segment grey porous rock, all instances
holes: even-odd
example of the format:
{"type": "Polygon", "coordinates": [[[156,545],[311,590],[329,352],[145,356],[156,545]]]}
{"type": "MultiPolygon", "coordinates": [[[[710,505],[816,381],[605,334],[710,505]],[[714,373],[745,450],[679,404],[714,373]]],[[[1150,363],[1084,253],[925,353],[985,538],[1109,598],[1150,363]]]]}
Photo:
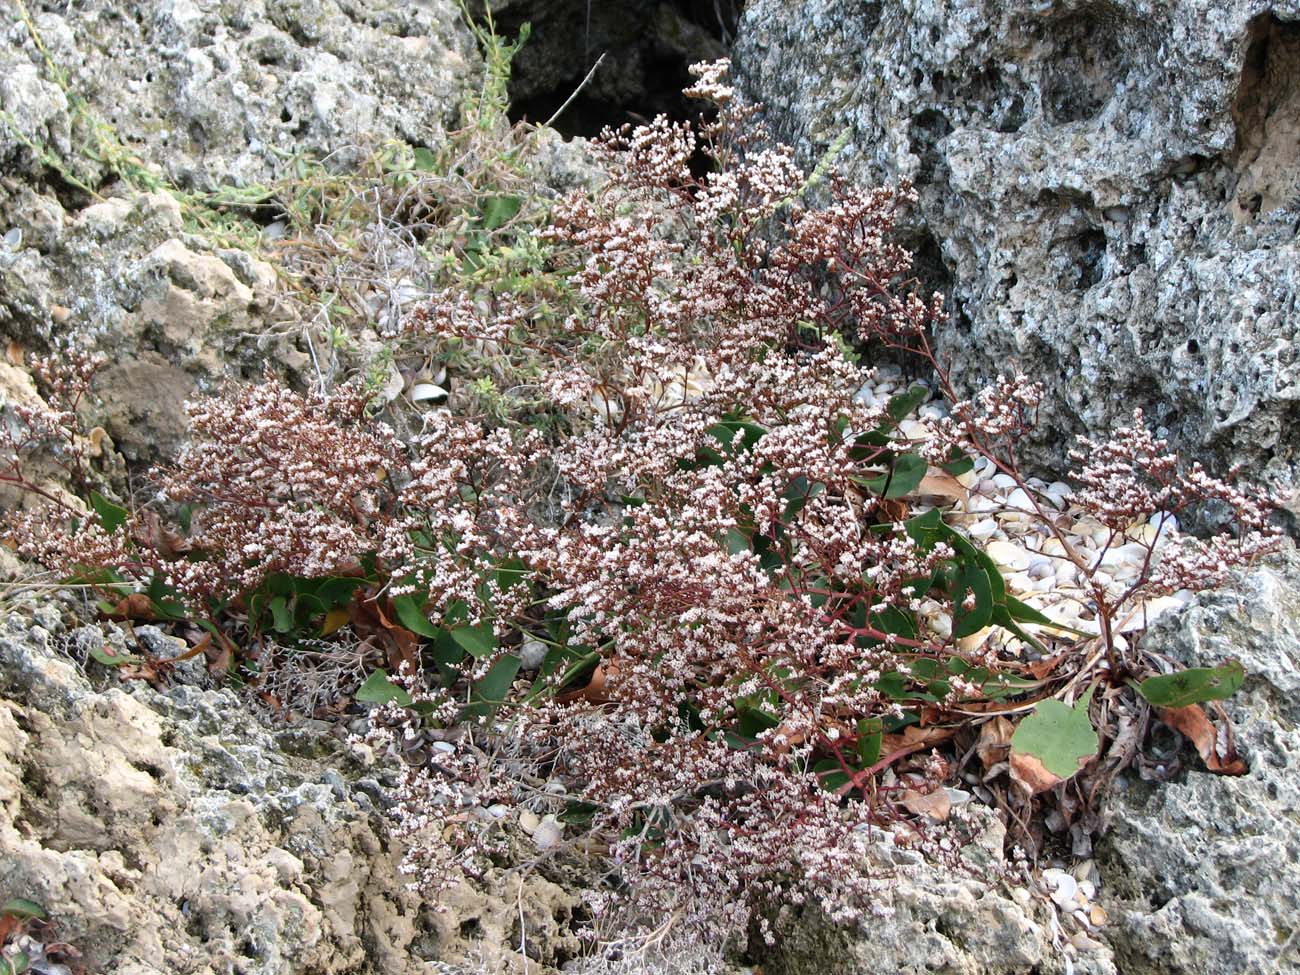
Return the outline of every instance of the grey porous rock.
{"type": "Polygon", "coordinates": [[[1294,324],[1300,257],[1295,234],[1300,213],[1300,3],[1291,0],[947,0],[750,0],[734,55],[742,88],[765,105],[774,132],[812,162],[847,131],[838,161],[859,184],[912,179],[920,195],[909,232],[925,278],[949,293],[952,317],[937,339],[961,386],[969,390],[1014,367],[1047,385],[1038,459],[1057,466],[1074,433],[1103,433],[1141,407],[1176,446],[1223,468],[1234,462],[1286,489],[1299,483],[1300,443],[1295,424],[1300,378],[1294,324]]]}
{"type": "Polygon", "coordinates": [[[77,663],[91,640],[121,645],[122,633],[110,625],[65,631],[57,605],[27,605],[0,618],[0,892],[42,904],[59,939],[80,950],[88,971],[126,975],[333,975],[458,975],[521,965],[517,924],[525,908],[529,926],[527,947],[537,971],[577,944],[567,926],[576,897],[535,874],[473,888],[463,883],[442,894],[439,907],[410,890],[399,868],[401,849],[390,836],[384,797],[394,772],[363,747],[338,739],[323,722],[289,726],[256,717],[247,697],[185,685],[156,690],[137,681],[120,684],[98,665],[77,663]]]}
{"type": "Polygon", "coordinates": [[[176,186],[203,189],[260,182],[278,172],[284,158],[308,151],[346,165],[354,148],[391,138],[418,145],[437,145],[457,118],[467,79],[478,73],[480,61],[454,2],[401,3],[378,0],[145,0],[129,3],[101,0],[66,4],[33,1],[8,4],[0,13],[0,106],[11,124],[0,127],[0,171],[19,171],[40,166],[39,148],[49,148],[84,182],[95,185],[108,174],[104,166],[73,148],[95,142],[90,120],[73,103],[80,100],[131,149],[147,148],[147,155],[176,186]],[[53,72],[66,72],[66,85],[59,85],[53,72]]]}
{"type": "Polygon", "coordinates": [[[1251,765],[1250,773],[1238,779],[1203,773],[1193,756],[1175,782],[1147,784],[1132,778],[1111,798],[1109,830],[1097,849],[1104,890],[1111,899],[1108,936],[1124,975],[1237,975],[1300,972],[1300,899],[1295,874],[1300,860],[1300,602],[1300,557],[1292,551],[1276,564],[1257,568],[1244,575],[1232,589],[1203,596],[1175,619],[1163,620],[1144,637],[1146,646],[1189,666],[1213,666],[1231,657],[1241,660],[1248,675],[1243,689],[1225,704],[1234,724],[1238,746],[1251,765]]]}
{"type": "Polygon", "coordinates": [[[0,332],[24,352],[46,351],[69,339],[106,357],[93,385],[97,403],[92,422],[103,426],[127,460],[145,464],[173,454],[185,436],[184,402],[198,391],[212,391],[226,378],[261,375],[268,366],[301,367],[307,358],[282,334],[267,328],[275,314],[276,270],[239,250],[219,248],[185,230],[180,203],[169,193],[134,193],[112,197],[69,213],[53,198],[20,183],[10,194],[0,188],[0,218],[18,232],[10,246],[0,246],[0,332]]]}
{"type": "Polygon", "coordinates": [[[761,964],[764,975],[863,975],[874,972],[909,975],[1129,975],[1126,969],[1117,969],[1109,947],[1101,940],[1064,929],[1047,898],[1028,889],[1000,883],[987,869],[1001,867],[1005,828],[989,809],[972,807],[972,815],[989,824],[965,855],[978,857],[983,868],[967,875],[949,865],[930,864],[913,851],[893,850],[894,864],[883,872],[878,914],[855,927],[834,923],[809,906],[775,925],[776,942],[761,964]]]}

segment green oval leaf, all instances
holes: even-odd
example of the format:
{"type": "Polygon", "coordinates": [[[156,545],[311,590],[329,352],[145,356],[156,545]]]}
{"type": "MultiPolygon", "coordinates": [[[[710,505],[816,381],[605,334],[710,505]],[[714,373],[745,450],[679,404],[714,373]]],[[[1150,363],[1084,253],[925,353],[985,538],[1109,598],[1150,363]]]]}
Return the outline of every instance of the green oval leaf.
{"type": "Polygon", "coordinates": [[[390,680],[385,670],[377,668],[357,690],[353,697],[357,701],[381,704],[394,702],[403,707],[410,707],[413,702],[408,692],[390,680]]]}
{"type": "Polygon", "coordinates": [[[90,495],[90,504],[98,515],[105,531],[111,534],[117,530],[127,520],[129,513],[126,509],[110,501],[97,491],[92,491],[90,495]]]}
{"type": "Polygon", "coordinates": [[[113,653],[107,645],[96,646],[92,644],[89,650],[89,654],[96,662],[109,667],[117,667],[140,662],[140,657],[129,653],[122,655],[113,653]]]}
{"type": "Polygon", "coordinates": [[[954,637],[963,638],[976,633],[990,624],[993,612],[993,598],[989,575],[981,565],[966,565],[957,580],[953,595],[953,622],[952,633],[954,637]],[[973,597],[972,605],[966,606],[968,597],[973,597]]]}
{"type": "Polygon", "coordinates": [[[29,899],[23,898],[16,898],[6,901],[0,908],[0,915],[13,917],[22,920],[47,920],[47,914],[41,905],[29,899]]]}
{"type": "Polygon", "coordinates": [[[491,623],[483,623],[476,626],[463,626],[452,629],[450,633],[453,640],[463,649],[475,658],[481,658],[487,656],[496,650],[496,640],[491,623]]]}
{"type": "Polygon", "coordinates": [[[1088,713],[1092,692],[1091,687],[1073,708],[1053,698],[1038,702],[1033,713],[1020,722],[1011,739],[1011,750],[1036,757],[1048,771],[1062,779],[1067,779],[1078,772],[1086,761],[1097,753],[1100,743],[1088,713]]]}
{"type": "Polygon", "coordinates": [[[1192,668],[1176,673],[1148,678],[1137,685],[1137,690],[1152,705],[1164,708],[1176,708],[1227,698],[1241,688],[1245,675],[1244,667],[1238,661],[1229,661],[1219,667],[1211,668],[1192,668]]]}
{"type": "Polygon", "coordinates": [[[433,624],[423,609],[423,600],[418,594],[413,593],[400,596],[393,599],[393,604],[395,612],[403,626],[415,633],[426,638],[433,639],[438,636],[438,629],[433,624]]]}

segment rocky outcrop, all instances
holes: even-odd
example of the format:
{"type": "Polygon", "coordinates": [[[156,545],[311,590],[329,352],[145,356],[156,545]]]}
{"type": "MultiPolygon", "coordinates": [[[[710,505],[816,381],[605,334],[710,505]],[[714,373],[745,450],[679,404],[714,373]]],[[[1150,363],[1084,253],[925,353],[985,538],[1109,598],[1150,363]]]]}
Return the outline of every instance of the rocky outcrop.
{"type": "Polygon", "coordinates": [[[203,189],[260,182],[278,172],[284,159],[304,153],[330,157],[340,167],[385,138],[426,146],[438,145],[456,120],[467,82],[479,69],[472,41],[452,0],[413,4],[368,0],[303,0],[233,3],[210,0],[154,0],[125,4],[104,0],[68,5],[33,1],[6,5],[0,19],[0,107],[8,124],[0,126],[0,171],[35,171],[43,167],[42,152],[52,152],[79,180],[94,187],[110,175],[110,161],[76,149],[98,147],[103,125],[179,187],[203,189]]]}
{"type": "Polygon", "coordinates": [[[226,378],[258,376],[268,367],[297,368],[308,358],[283,336],[271,333],[277,277],[274,268],[242,251],[217,247],[203,238],[186,233],[180,204],[172,194],[162,192],[116,196],[69,213],[54,199],[21,185],[8,195],[0,190],[0,212],[12,219],[13,241],[0,249],[0,330],[9,338],[11,356],[47,351],[69,341],[104,355],[107,361],[94,382],[98,405],[92,422],[103,426],[129,462],[151,462],[174,452],[184,435],[184,401],[198,391],[212,391],[226,378]]]}
{"type": "Polygon", "coordinates": [[[921,193],[910,231],[924,277],[949,293],[952,319],[937,338],[966,389],[1015,366],[1047,385],[1039,457],[1057,464],[1073,433],[1105,431],[1139,406],[1182,448],[1224,467],[1235,462],[1284,487],[1297,483],[1300,443],[1293,429],[1300,387],[1293,327],[1300,263],[1295,231],[1300,214],[1300,156],[1295,137],[1300,98],[1300,5],[1290,0],[1054,0],[911,0],[902,4],[842,0],[750,0],[735,53],[739,76],[774,128],[811,162],[847,131],[839,162],[861,183],[911,178],[921,193]]]}
{"type": "Polygon", "coordinates": [[[108,362],[96,377],[91,424],[102,426],[128,462],[141,467],[173,454],[184,433],[183,401],[229,380],[257,378],[268,369],[293,374],[310,366],[310,349],[296,326],[302,311],[277,302],[277,271],[239,237],[199,231],[194,214],[219,222],[222,214],[200,194],[221,186],[248,186],[281,175],[292,161],[309,156],[344,170],[387,141],[436,147],[459,119],[461,101],[482,70],[471,34],[453,1],[399,6],[376,0],[237,4],[161,1],[148,3],[8,4],[0,15],[0,328],[11,364],[67,343],[102,354],[108,362]]]}
{"type": "Polygon", "coordinates": [[[1244,689],[1226,704],[1252,771],[1242,778],[1222,778],[1198,771],[1194,758],[1173,782],[1149,784],[1130,778],[1109,803],[1110,830],[1098,850],[1105,886],[1111,899],[1109,936],[1121,972],[1158,975],[1221,975],[1225,973],[1300,972],[1300,906],[1290,865],[1300,862],[1300,638],[1300,559],[1292,552],[1282,564],[1250,571],[1235,589],[1203,597],[1176,620],[1162,621],[1144,638],[1146,646],[1189,666],[1213,666],[1228,658],[1240,659],[1248,676],[1244,689]]]}
{"type": "Polygon", "coordinates": [[[45,907],[59,939],[79,949],[89,971],[127,975],[341,973],[466,973],[522,964],[521,945],[535,964],[554,965],[578,950],[568,923],[576,897],[535,873],[489,877],[477,889],[461,883],[432,904],[408,890],[384,810],[392,772],[361,746],[349,746],[322,724],[293,727],[257,718],[247,697],[185,685],[156,691],[137,681],[121,686],[94,663],[79,667],[90,641],[120,642],[121,634],[89,626],[66,632],[56,605],[40,603],[0,622],[0,896],[29,898],[45,907]]]}

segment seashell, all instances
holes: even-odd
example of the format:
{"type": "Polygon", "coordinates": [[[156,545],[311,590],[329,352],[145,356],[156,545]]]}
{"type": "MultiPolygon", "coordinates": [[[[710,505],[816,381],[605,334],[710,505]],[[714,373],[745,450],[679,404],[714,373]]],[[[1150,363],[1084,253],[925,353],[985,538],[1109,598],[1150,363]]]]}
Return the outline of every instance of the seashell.
{"type": "Polygon", "coordinates": [[[1029,576],[1036,580],[1055,575],[1054,561],[1050,558],[1039,555],[1035,555],[1031,553],[1029,563],[1027,568],[1029,576]]]}
{"type": "Polygon", "coordinates": [[[870,384],[865,384],[855,392],[852,398],[853,402],[868,407],[876,406],[879,400],[870,384]]]}
{"type": "Polygon", "coordinates": [[[1130,543],[1113,547],[1106,550],[1101,559],[1101,566],[1108,568],[1128,567],[1139,568],[1146,560],[1149,555],[1147,547],[1137,543],[1130,543]]]}
{"type": "Polygon", "coordinates": [[[898,431],[911,440],[924,440],[929,438],[929,429],[926,424],[914,419],[904,419],[898,425],[898,431]]]}
{"type": "Polygon", "coordinates": [[[959,650],[964,653],[969,653],[979,648],[985,641],[992,632],[992,627],[985,627],[977,632],[959,640],[957,645],[959,650]]]}
{"type": "Polygon", "coordinates": [[[997,522],[990,518],[986,518],[978,521],[973,524],[967,529],[967,533],[970,537],[981,541],[992,537],[998,529],[997,522]]]}
{"type": "Polygon", "coordinates": [[[531,835],[536,831],[541,822],[541,818],[535,813],[527,809],[521,809],[519,812],[519,823],[524,832],[531,835]]]}
{"type": "Polygon", "coordinates": [[[1008,588],[1014,592],[1019,593],[1027,593],[1035,590],[1035,580],[1030,577],[1028,573],[1024,572],[1016,572],[1005,575],[1005,582],[1008,588]]]}
{"type": "Polygon", "coordinates": [[[412,385],[409,396],[414,403],[427,402],[434,402],[446,399],[450,393],[442,386],[431,383],[423,382],[412,385]]]}
{"type": "Polygon", "coordinates": [[[1018,483],[1014,477],[1004,473],[997,473],[992,476],[993,483],[1005,492],[1009,492],[1018,487],[1018,483]]]}
{"type": "Polygon", "coordinates": [[[532,832],[532,839],[539,850],[547,850],[559,845],[563,837],[564,826],[556,820],[555,815],[546,815],[532,832]]]}
{"type": "Polygon", "coordinates": [[[1136,541],[1145,545],[1154,545],[1158,540],[1160,533],[1154,525],[1143,523],[1134,526],[1129,529],[1126,534],[1136,541]]]}
{"type": "Polygon", "coordinates": [[[1032,500],[1023,488],[1017,487],[1008,495],[1006,502],[1008,506],[1028,512],[1034,511],[1034,505],[1032,500]]]}
{"type": "Polygon", "coordinates": [[[979,477],[973,469],[956,476],[958,483],[969,490],[973,488],[979,481],[979,477]]]}
{"type": "Polygon", "coordinates": [[[1023,570],[1028,568],[1030,561],[1030,555],[1024,548],[1007,541],[992,541],[986,547],[986,552],[1000,567],[1009,568],[1013,570],[1023,570]]]}
{"type": "Polygon", "coordinates": [[[1069,869],[1081,885],[1086,882],[1092,884],[1093,893],[1089,894],[1090,898],[1094,896],[1096,888],[1100,883],[1100,871],[1094,859],[1079,860],[1069,869]]]}
{"type": "Polygon", "coordinates": [[[1050,895],[1053,902],[1063,910],[1073,910],[1076,906],[1076,900],[1078,893],[1078,883],[1072,875],[1063,870],[1052,868],[1043,871],[1042,876],[1043,881],[1052,888],[1050,895]]]}
{"type": "Polygon", "coordinates": [[[1081,931],[1074,934],[1071,938],[1071,945],[1077,950],[1081,952],[1094,952],[1103,950],[1104,947],[1102,943],[1090,937],[1081,931]]]}
{"type": "Polygon", "coordinates": [[[1089,922],[1095,927],[1100,927],[1106,924],[1108,920],[1108,915],[1104,908],[1099,904],[1092,904],[1089,908],[1088,915],[1089,922]]]}

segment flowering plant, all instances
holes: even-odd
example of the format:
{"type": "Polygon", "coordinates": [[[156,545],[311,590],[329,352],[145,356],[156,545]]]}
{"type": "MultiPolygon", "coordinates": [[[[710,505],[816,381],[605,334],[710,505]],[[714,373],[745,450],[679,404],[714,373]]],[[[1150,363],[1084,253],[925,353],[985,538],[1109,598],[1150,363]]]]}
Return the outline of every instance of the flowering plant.
{"type": "Polygon", "coordinates": [[[599,840],[647,911],[742,931],[753,907],[813,897],[835,917],[856,917],[872,902],[867,847],[885,830],[896,843],[927,844],[937,823],[960,824],[951,784],[974,737],[989,776],[1011,754],[1011,795],[1025,808],[1094,762],[1112,704],[1093,701],[1092,688],[1143,680],[1142,698],[1172,710],[1222,697],[1224,674],[1204,676],[1194,701],[1159,696],[1152,661],[1125,638],[1156,612],[1271,547],[1266,506],[1197,467],[1185,469],[1136,421],[1105,444],[1081,443],[1077,491],[1036,481],[1019,470],[1013,446],[1031,422],[1042,390],[1017,376],[963,401],[929,345],[928,331],[944,319],[940,297],[923,298],[908,279],[910,256],[889,237],[910,189],[861,191],[834,182],[825,206],[807,202],[814,183],[783,148],[759,148],[753,110],[738,103],[719,64],[701,66],[694,94],[713,100],[719,114],[699,131],[664,119],[607,137],[604,150],[614,177],[601,192],[561,200],[545,235],[566,305],[532,306],[485,283],[442,293],[408,317],[407,338],[433,357],[470,345],[507,354],[526,347],[540,365],[540,396],[523,416],[476,417],[433,411],[409,444],[376,418],[356,388],[303,397],[270,380],[190,407],[194,442],[160,481],[159,501],[188,513],[182,532],[163,530],[153,508],[129,512],[100,498],[92,513],[64,500],[13,525],[23,552],[112,592],[143,591],[155,613],[203,620],[231,664],[234,628],[255,641],[350,634],[382,668],[356,694],[382,704],[371,734],[411,760],[398,800],[417,881],[437,885],[472,864],[490,830],[460,808],[517,803],[551,815],[548,846],[569,826],[599,840]],[[1202,541],[1176,532],[1176,517],[1207,500],[1228,505],[1244,534],[1202,541]],[[883,345],[915,354],[933,378],[913,385],[859,368],[854,352],[883,345]],[[1037,717],[1045,704],[1065,709],[1077,731],[1067,742],[1037,717]]]}

